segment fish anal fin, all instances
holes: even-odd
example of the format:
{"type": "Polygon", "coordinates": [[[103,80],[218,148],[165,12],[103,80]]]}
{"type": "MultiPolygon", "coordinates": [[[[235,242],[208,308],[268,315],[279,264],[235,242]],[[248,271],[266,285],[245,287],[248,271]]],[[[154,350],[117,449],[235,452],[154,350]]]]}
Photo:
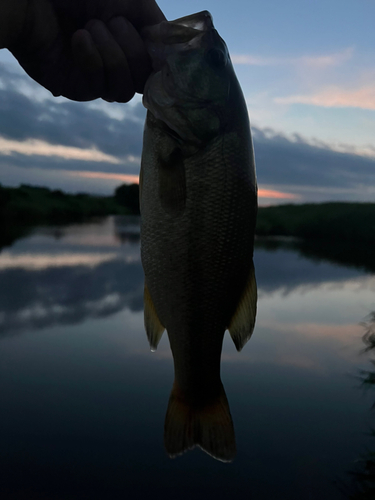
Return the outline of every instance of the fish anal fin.
{"type": "Polygon", "coordinates": [[[188,402],[177,388],[175,382],[170,397],[165,420],[164,437],[165,448],[171,459],[191,449],[198,447],[215,459],[225,462],[233,461],[236,451],[235,434],[227,398],[223,387],[215,400],[196,406],[188,402]]]}
{"type": "Polygon", "coordinates": [[[148,288],[146,283],[144,289],[144,323],[151,350],[155,351],[165,329],[161,323],[159,319],[154,305],[148,288]]]}
{"type": "Polygon", "coordinates": [[[242,349],[251,336],[253,332],[255,324],[257,305],[257,288],[255,276],[254,265],[252,264],[248,280],[244,291],[239,302],[236,310],[229,324],[228,329],[235,345],[238,351],[242,349]]]}

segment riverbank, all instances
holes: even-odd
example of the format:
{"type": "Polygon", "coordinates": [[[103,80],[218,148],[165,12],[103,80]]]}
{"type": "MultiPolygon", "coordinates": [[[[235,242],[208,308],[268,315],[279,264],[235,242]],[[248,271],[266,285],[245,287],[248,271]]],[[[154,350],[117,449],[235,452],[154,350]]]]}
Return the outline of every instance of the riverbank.
{"type": "MultiPolygon", "coordinates": [[[[0,187],[0,222],[2,227],[17,225],[29,226],[45,224],[59,224],[83,221],[91,217],[98,217],[114,215],[139,214],[139,185],[123,185],[116,189],[113,196],[97,196],[86,194],[68,194],[58,190],[51,190],[47,188],[23,185],[18,188],[0,187]]],[[[259,207],[257,220],[256,233],[257,237],[292,237],[307,241],[341,241],[349,243],[375,243],[375,203],[358,203],[330,202],[332,203],[308,204],[296,205],[292,204],[266,207],[259,207]]]]}
{"type": "Polygon", "coordinates": [[[256,229],[256,234],[263,237],[276,236],[282,236],[298,238],[305,240],[316,240],[370,243],[375,242],[375,203],[355,203],[331,202],[317,204],[283,205],[259,208],[256,229]]]}
{"type": "Polygon", "coordinates": [[[9,222],[14,222],[27,225],[64,223],[74,221],[83,221],[90,217],[113,215],[122,215],[134,213],[130,203],[127,207],[126,196],[122,204],[113,196],[96,196],[82,193],[78,194],[67,194],[60,190],[51,190],[47,188],[22,185],[18,188],[2,187],[0,184],[0,220],[9,222]]]}

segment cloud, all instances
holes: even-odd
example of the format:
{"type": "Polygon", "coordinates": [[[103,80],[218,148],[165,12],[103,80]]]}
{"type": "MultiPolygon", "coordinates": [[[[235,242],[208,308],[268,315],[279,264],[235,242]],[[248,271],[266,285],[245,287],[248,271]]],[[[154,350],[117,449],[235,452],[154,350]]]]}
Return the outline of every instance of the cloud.
{"type": "Polygon", "coordinates": [[[31,254],[25,253],[21,255],[15,255],[8,252],[4,252],[1,254],[0,265],[0,271],[8,269],[42,270],[55,267],[69,267],[84,266],[93,268],[102,263],[116,259],[116,253],[110,253],[97,254],[89,253],[66,253],[50,255],[48,254],[31,254]]]}
{"type": "Polygon", "coordinates": [[[103,102],[85,103],[78,103],[62,99],[49,99],[37,100],[31,92],[29,96],[19,90],[19,82],[23,82],[29,88],[37,87],[28,77],[12,74],[1,66],[0,105],[0,136],[7,140],[24,141],[36,140],[55,145],[91,150],[96,149],[108,155],[121,158],[131,155],[139,158],[142,149],[143,125],[146,112],[140,102],[134,105],[110,105],[103,102]],[[12,78],[16,79],[15,83],[12,78]]]}
{"type": "MultiPolygon", "coordinates": [[[[145,111],[140,101],[134,105],[109,104],[99,100],[91,103],[75,103],[62,98],[52,99],[43,91],[35,97],[31,90],[39,87],[25,76],[3,68],[0,73],[0,168],[1,182],[5,185],[18,185],[26,182],[75,192],[80,191],[108,194],[121,182],[137,182],[141,157],[145,111]]],[[[375,192],[375,150],[370,146],[362,152],[349,144],[335,146],[316,141],[309,140],[298,135],[288,137],[274,130],[253,127],[253,134],[261,201],[265,199],[269,202],[282,200],[317,201],[332,199],[360,200],[373,199],[375,192]]],[[[374,95],[372,89],[368,88],[367,92],[341,94],[341,102],[356,98],[363,101],[374,95]]],[[[330,64],[335,64],[351,53],[345,51],[327,58],[330,64]]],[[[316,59],[305,58],[305,64],[324,64],[316,59]]],[[[329,102],[327,93],[324,98],[329,102]]]]}
{"type": "Polygon", "coordinates": [[[233,63],[238,65],[271,66],[283,66],[287,65],[300,67],[303,66],[313,68],[324,68],[341,65],[352,57],[354,50],[353,48],[348,48],[336,53],[311,56],[289,57],[266,57],[247,54],[235,54],[230,57],[233,63]]]}
{"type": "MultiPolygon", "coordinates": [[[[375,195],[375,156],[365,156],[349,145],[337,147],[317,141],[309,140],[298,135],[288,137],[272,129],[263,129],[252,127],[256,161],[260,200],[277,201],[283,200],[316,201],[341,199],[370,201],[375,195]]],[[[35,155],[28,156],[20,153],[14,153],[10,155],[0,155],[1,182],[5,185],[17,185],[21,182],[48,186],[52,188],[58,187],[73,192],[84,191],[108,194],[118,185],[123,182],[138,182],[140,158],[132,155],[124,156],[119,163],[104,162],[35,155]]]]}
{"type": "Polygon", "coordinates": [[[336,86],[333,86],[314,94],[310,95],[295,95],[275,98],[274,101],[279,104],[306,104],[332,108],[353,107],[371,110],[375,110],[375,86],[365,86],[358,89],[346,90],[336,86]]]}
{"type": "Polygon", "coordinates": [[[23,155],[30,156],[36,155],[37,156],[59,157],[68,160],[72,159],[85,161],[104,162],[112,163],[116,164],[121,163],[119,159],[101,152],[94,148],[86,149],[50,144],[44,141],[31,139],[24,141],[18,141],[5,139],[0,136],[0,155],[11,155],[14,153],[19,153],[23,155]]]}
{"type": "Polygon", "coordinates": [[[75,324],[90,318],[104,317],[128,308],[134,311],[140,311],[143,307],[143,289],[144,279],[141,262],[127,263],[125,259],[105,259],[96,254],[82,256],[73,254],[65,257],[59,256],[60,264],[54,262],[54,256],[36,256],[28,263],[25,256],[12,256],[13,266],[0,268],[0,275],[2,286],[0,290],[0,338],[23,330],[38,329],[60,324],[75,324]]]}
{"type": "Polygon", "coordinates": [[[113,180],[120,181],[124,183],[132,183],[139,184],[139,176],[137,175],[122,174],[118,174],[102,172],[92,172],[76,171],[74,172],[69,172],[69,175],[76,177],[86,178],[93,179],[98,179],[113,180]]]}
{"type": "Polygon", "coordinates": [[[259,190],[258,188],[258,197],[262,198],[277,199],[287,199],[289,200],[296,199],[300,198],[300,196],[295,194],[287,193],[282,192],[273,190],[265,189],[260,188],[259,190]]]}
{"type": "Polygon", "coordinates": [[[71,192],[84,191],[109,194],[121,182],[135,182],[139,172],[142,147],[144,120],[146,112],[139,100],[134,104],[123,105],[114,103],[110,104],[100,100],[89,103],[75,103],[62,98],[56,99],[25,75],[0,64],[0,168],[1,182],[6,185],[18,185],[22,182],[63,188],[71,192]]]}
{"type": "Polygon", "coordinates": [[[277,242],[269,242],[266,250],[261,247],[263,240],[256,240],[254,256],[254,261],[259,295],[261,296],[277,292],[287,295],[298,290],[301,291],[320,287],[325,284],[342,289],[344,283],[352,281],[356,283],[363,279],[367,279],[366,272],[358,269],[337,265],[333,265],[314,255],[310,258],[299,253],[298,258],[296,258],[296,249],[287,249],[277,242]]]}
{"type": "Polygon", "coordinates": [[[354,51],[355,50],[351,47],[343,50],[343,51],[331,54],[320,55],[314,56],[303,56],[294,60],[294,64],[298,65],[301,64],[313,68],[325,68],[333,66],[338,66],[344,63],[352,58],[354,51]]]}
{"type": "Polygon", "coordinates": [[[314,143],[296,134],[290,138],[271,129],[261,129],[252,127],[259,185],[265,188],[279,190],[294,194],[300,194],[302,200],[355,199],[364,201],[369,194],[375,195],[375,158],[337,151],[329,145],[319,142],[314,143]]]}
{"type": "MultiPolygon", "coordinates": [[[[109,195],[113,193],[114,189],[125,181],[107,176],[98,178],[91,175],[87,176],[80,175],[86,165],[77,165],[75,170],[70,170],[68,162],[63,165],[67,168],[58,168],[53,161],[50,169],[47,164],[42,168],[36,165],[30,166],[25,165],[21,167],[16,165],[7,165],[2,163],[0,158],[0,182],[6,186],[18,186],[22,183],[27,184],[47,187],[51,189],[61,189],[66,192],[73,193],[88,193],[100,195],[109,195]]],[[[93,173],[106,174],[105,172],[95,172],[94,168],[96,164],[98,169],[110,168],[114,166],[110,164],[106,166],[99,163],[92,163],[86,167],[91,168],[93,173]]],[[[132,174],[113,174],[119,176],[132,174]]]]}

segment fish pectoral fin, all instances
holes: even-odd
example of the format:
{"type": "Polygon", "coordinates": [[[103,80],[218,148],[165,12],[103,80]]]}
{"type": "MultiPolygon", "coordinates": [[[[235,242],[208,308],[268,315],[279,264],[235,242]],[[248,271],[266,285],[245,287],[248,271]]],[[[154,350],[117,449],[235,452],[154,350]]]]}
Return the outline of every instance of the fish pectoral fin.
{"type": "Polygon", "coordinates": [[[170,397],[165,420],[164,433],[164,442],[167,453],[173,458],[197,446],[215,459],[225,462],[232,462],[236,453],[236,447],[233,423],[226,395],[223,386],[217,398],[197,407],[188,403],[176,386],[175,381],[170,397]]]}
{"type": "Polygon", "coordinates": [[[155,351],[165,329],[165,328],[161,323],[156,312],[156,310],[149,292],[147,285],[145,283],[144,292],[144,323],[145,327],[151,350],[155,351]]]}
{"type": "Polygon", "coordinates": [[[235,313],[232,318],[228,328],[233,341],[239,352],[250,338],[253,332],[255,323],[257,306],[257,287],[256,283],[254,266],[252,263],[252,266],[246,287],[241,297],[235,313]]]}
{"type": "Polygon", "coordinates": [[[167,157],[159,156],[158,161],[158,188],[160,203],[164,210],[171,216],[179,216],[184,212],[186,201],[186,180],[184,158],[181,150],[177,146],[167,157]]]}

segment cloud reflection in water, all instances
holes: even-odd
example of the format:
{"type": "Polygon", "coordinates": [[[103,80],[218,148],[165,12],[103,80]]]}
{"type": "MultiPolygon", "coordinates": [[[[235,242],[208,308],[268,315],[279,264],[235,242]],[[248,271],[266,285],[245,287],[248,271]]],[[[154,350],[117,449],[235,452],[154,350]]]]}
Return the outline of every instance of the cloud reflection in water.
{"type": "Polygon", "coordinates": [[[8,410],[2,413],[2,466],[6,486],[15,472],[39,492],[50,478],[51,499],[63,487],[67,497],[78,485],[93,498],[115,497],[113,484],[132,495],[150,495],[156,483],[165,492],[177,489],[186,481],[187,470],[195,472],[185,498],[203,490],[205,496],[225,492],[228,485],[239,487],[240,495],[274,498],[281,494],[286,498],[307,498],[314,483],[317,498],[336,498],[328,482],[348,468],[351,459],[358,456],[366,442],[363,413],[369,406],[357,389],[350,375],[362,362],[367,369],[367,360],[358,360],[358,348],[363,330],[357,323],[374,308],[374,277],[364,271],[306,258],[291,249],[256,249],[255,256],[260,297],[256,329],[253,337],[241,353],[237,353],[229,336],[225,336],[222,360],[222,376],[228,395],[236,430],[238,453],[235,465],[226,468],[198,453],[187,454],[183,459],[169,462],[162,449],[161,432],[173,369],[168,339],[164,337],[156,353],[149,352],[142,322],[143,279],[136,228],[112,219],[102,223],[40,230],[1,252],[19,257],[24,254],[56,256],[70,252],[76,255],[113,255],[113,259],[90,266],[82,265],[39,269],[5,268],[0,271],[0,348],[2,376],[2,404],[8,410]],[[38,334],[8,337],[14,333],[40,329],[38,334]],[[215,477],[215,485],[207,481],[207,473],[215,477]],[[277,481],[268,482],[270,475],[277,475],[277,481]],[[40,306],[39,314],[49,313],[43,317],[34,318],[40,306]],[[39,469],[41,463],[48,463],[48,469],[39,469]],[[144,482],[145,469],[150,481],[144,482]],[[72,471],[72,456],[77,466],[72,471]]]}
{"type": "Polygon", "coordinates": [[[97,224],[88,228],[82,225],[80,232],[76,233],[77,227],[66,228],[60,233],[45,229],[15,244],[14,248],[8,249],[0,254],[0,280],[2,284],[0,291],[0,336],[30,329],[36,329],[59,324],[74,324],[89,318],[108,316],[126,308],[136,311],[143,310],[143,273],[139,257],[139,238],[132,224],[123,226],[114,219],[111,224],[97,224]],[[94,247],[95,233],[97,238],[97,247],[94,247]],[[108,230],[112,232],[108,239],[108,230]],[[108,246],[113,247],[108,252],[108,246]]]}

